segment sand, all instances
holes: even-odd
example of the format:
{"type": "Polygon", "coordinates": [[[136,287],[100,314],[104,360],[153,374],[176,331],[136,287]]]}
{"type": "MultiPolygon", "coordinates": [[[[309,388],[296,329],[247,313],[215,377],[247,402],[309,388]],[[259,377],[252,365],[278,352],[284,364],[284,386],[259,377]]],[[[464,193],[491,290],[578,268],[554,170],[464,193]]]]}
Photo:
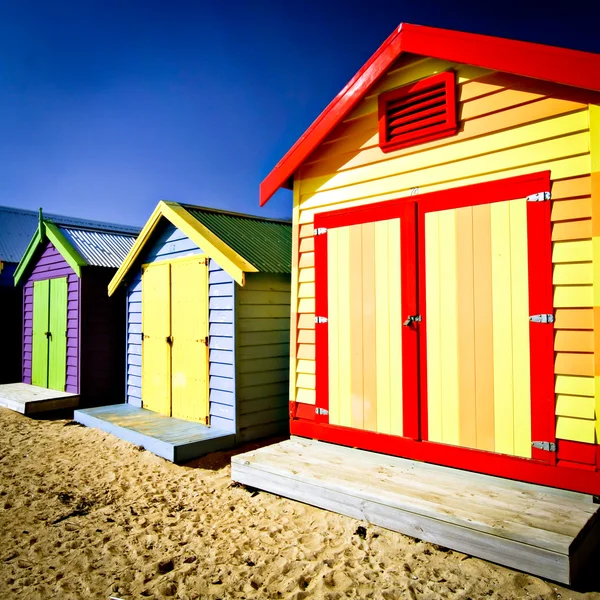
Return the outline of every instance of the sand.
{"type": "Polygon", "coordinates": [[[218,453],[184,466],[176,466],[144,450],[95,429],[81,427],[68,419],[36,420],[0,408],[0,599],[25,598],[89,599],[216,598],[346,598],[425,599],[600,598],[600,593],[577,593],[564,587],[365,523],[262,492],[251,490],[231,483],[229,461],[232,453],[218,453]]]}

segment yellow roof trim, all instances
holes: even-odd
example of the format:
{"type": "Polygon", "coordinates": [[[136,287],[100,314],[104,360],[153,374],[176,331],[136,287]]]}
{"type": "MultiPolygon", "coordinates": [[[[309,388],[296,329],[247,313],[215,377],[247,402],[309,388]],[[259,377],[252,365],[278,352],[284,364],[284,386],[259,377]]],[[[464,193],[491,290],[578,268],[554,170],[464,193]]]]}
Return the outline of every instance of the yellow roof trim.
{"type": "Polygon", "coordinates": [[[115,292],[140,255],[143,248],[156,228],[161,218],[164,217],[179,229],[201,248],[206,255],[214,260],[242,287],[245,283],[245,272],[257,272],[257,269],[226,244],[217,236],[197,220],[183,207],[176,202],[160,201],[141,231],[133,246],[110,282],[108,286],[108,292],[109,296],[115,292]]]}

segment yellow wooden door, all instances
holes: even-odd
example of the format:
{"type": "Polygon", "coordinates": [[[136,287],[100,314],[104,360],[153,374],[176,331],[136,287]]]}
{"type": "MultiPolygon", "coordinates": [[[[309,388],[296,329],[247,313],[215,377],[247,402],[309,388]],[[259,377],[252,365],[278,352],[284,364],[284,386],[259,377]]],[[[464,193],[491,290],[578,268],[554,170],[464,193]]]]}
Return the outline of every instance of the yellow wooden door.
{"type": "Polygon", "coordinates": [[[402,361],[401,284],[401,219],[393,219],[328,228],[327,234],[328,344],[329,424],[343,426],[399,436],[403,435],[403,384],[402,361]]]}
{"type": "Polygon", "coordinates": [[[171,412],[171,344],[170,275],[170,263],[155,263],[144,267],[142,275],[142,329],[143,333],[142,352],[142,404],[144,408],[169,416],[171,412]]]}
{"type": "Polygon", "coordinates": [[[522,199],[425,213],[425,241],[426,319],[428,438],[431,441],[531,458],[531,417],[527,209],[526,200],[522,199]]]}
{"type": "Polygon", "coordinates": [[[172,348],[172,416],[190,421],[208,423],[209,406],[208,397],[208,269],[204,258],[197,258],[190,260],[176,261],[171,264],[171,333],[173,341],[172,348]]]}

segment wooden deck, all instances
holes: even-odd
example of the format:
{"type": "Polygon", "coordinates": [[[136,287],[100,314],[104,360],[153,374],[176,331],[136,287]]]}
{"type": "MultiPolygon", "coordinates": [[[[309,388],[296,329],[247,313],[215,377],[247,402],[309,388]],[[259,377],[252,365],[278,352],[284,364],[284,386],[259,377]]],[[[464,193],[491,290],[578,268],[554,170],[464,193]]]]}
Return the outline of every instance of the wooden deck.
{"type": "Polygon", "coordinates": [[[432,465],[296,437],[287,441],[232,457],[232,480],[352,517],[513,568],[566,584],[576,581],[600,541],[600,519],[596,513],[598,507],[590,496],[432,465]]]}
{"type": "Polygon", "coordinates": [[[98,428],[119,438],[140,446],[172,462],[181,463],[212,452],[232,447],[236,441],[233,433],[201,424],[164,416],[148,410],[127,404],[120,404],[74,411],[74,420],[86,426],[98,428]]]}
{"type": "Polygon", "coordinates": [[[62,409],[74,408],[78,406],[79,402],[79,395],[45,388],[22,383],[0,384],[0,407],[4,407],[22,414],[26,415],[62,409]]]}

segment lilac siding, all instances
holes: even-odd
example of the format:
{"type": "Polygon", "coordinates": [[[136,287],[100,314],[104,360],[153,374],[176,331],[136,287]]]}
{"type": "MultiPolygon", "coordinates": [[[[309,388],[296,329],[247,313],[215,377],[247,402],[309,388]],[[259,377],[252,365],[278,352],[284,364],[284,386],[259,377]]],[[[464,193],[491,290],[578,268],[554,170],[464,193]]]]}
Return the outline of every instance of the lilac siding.
{"type": "MultiPolygon", "coordinates": [[[[212,426],[235,432],[235,387],[234,358],[234,281],[218,264],[210,259],[209,266],[209,293],[210,301],[209,322],[210,334],[209,341],[210,357],[209,371],[210,417],[212,426]]],[[[127,377],[126,392],[127,402],[140,407],[142,403],[141,384],[141,318],[142,314],[141,291],[141,264],[173,259],[196,254],[203,252],[190,239],[172,224],[162,228],[142,259],[133,278],[129,283],[127,305],[127,377]]]]}
{"type": "Polygon", "coordinates": [[[32,354],[33,289],[33,282],[36,281],[67,276],[68,285],[67,326],[67,359],[66,392],[79,393],[79,304],[80,282],[78,277],[51,242],[47,242],[43,252],[29,276],[24,286],[23,297],[23,382],[31,384],[32,354]]]}

